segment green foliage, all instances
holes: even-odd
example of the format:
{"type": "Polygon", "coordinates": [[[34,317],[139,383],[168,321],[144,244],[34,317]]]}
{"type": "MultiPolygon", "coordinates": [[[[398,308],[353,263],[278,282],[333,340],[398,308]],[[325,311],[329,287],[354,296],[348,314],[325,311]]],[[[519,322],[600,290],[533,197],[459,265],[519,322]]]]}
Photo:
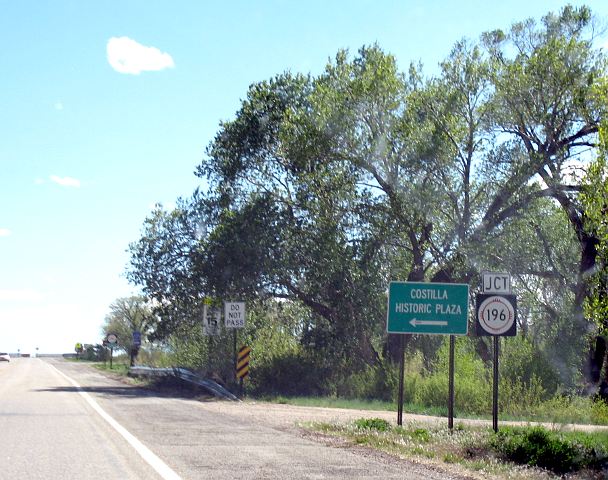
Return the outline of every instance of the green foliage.
{"type": "Polygon", "coordinates": [[[572,397],[557,395],[542,402],[528,412],[525,418],[541,421],[546,421],[557,424],[579,423],[601,425],[608,425],[608,404],[602,400],[585,397],[572,397]]]}
{"type": "MultiPolygon", "coordinates": [[[[475,353],[472,342],[465,339],[460,339],[456,342],[455,357],[455,409],[459,412],[466,412],[470,414],[480,414],[488,410],[491,400],[491,383],[489,379],[487,368],[475,353]]],[[[414,389],[411,399],[414,403],[436,407],[447,407],[448,399],[448,372],[449,342],[446,338],[437,353],[436,359],[433,363],[432,370],[428,372],[420,372],[419,376],[414,376],[414,383],[409,387],[414,389]]]]}
{"type": "Polygon", "coordinates": [[[604,425],[608,425],[608,402],[604,400],[598,398],[592,400],[591,411],[591,422],[589,423],[604,425]]]}
{"type": "Polygon", "coordinates": [[[406,458],[435,459],[440,462],[456,464],[465,469],[486,477],[509,478],[546,478],[549,471],[558,475],[571,474],[573,478],[602,478],[608,466],[608,435],[604,432],[587,433],[577,432],[554,432],[538,427],[501,428],[497,435],[487,428],[461,427],[450,432],[443,426],[432,426],[409,423],[402,426],[383,429],[382,422],[374,429],[375,419],[364,418],[347,424],[331,423],[305,425],[308,428],[344,438],[358,444],[362,444],[380,451],[406,458]]]}
{"type": "MultiPolygon", "coordinates": [[[[506,338],[501,342],[500,361],[500,377],[502,384],[537,392],[539,400],[543,400],[556,393],[560,382],[556,369],[549,361],[546,354],[538,345],[534,345],[527,337],[517,336],[513,338],[506,338]]],[[[523,392],[517,392],[512,389],[506,397],[519,398],[523,392]]]]}
{"type": "Polygon", "coordinates": [[[106,316],[102,330],[104,337],[111,333],[117,335],[119,341],[116,350],[127,353],[131,359],[133,364],[140,349],[141,345],[146,345],[148,336],[152,331],[157,319],[155,315],[153,315],[151,307],[144,297],[137,296],[116,299],[110,306],[110,313],[106,316]],[[138,331],[141,335],[141,342],[139,346],[133,345],[133,332],[138,331]]]}
{"type": "Polygon", "coordinates": [[[329,394],[327,386],[327,373],[320,369],[309,356],[298,355],[294,352],[278,356],[265,363],[256,365],[255,372],[252,376],[251,390],[257,395],[284,395],[289,396],[314,395],[325,395],[329,394]]]}
{"type": "MultiPolygon", "coordinates": [[[[157,207],[145,222],[141,239],[130,246],[131,266],[127,276],[154,302],[157,320],[150,338],[165,341],[177,363],[232,378],[230,338],[202,338],[198,319],[204,298],[248,300],[252,321],[240,338],[253,348],[250,390],[260,394],[311,394],[390,399],[396,389],[398,350],[385,330],[387,282],[394,279],[474,282],[483,268],[513,272],[520,303],[519,323],[526,338],[506,344],[501,374],[506,395],[519,397],[529,406],[538,405],[562,385],[572,388],[578,378],[583,338],[590,325],[580,312],[588,290],[584,274],[597,267],[594,245],[600,226],[584,222],[577,186],[568,176],[567,167],[593,145],[600,121],[605,117],[604,83],[606,61],[587,36],[592,27],[589,9],[565,7],[558,13],[513,25],[508,31],[485,33],[481,42],[457,42],[436,76],[426,79],[420,68],[412,67],[407,76],[398,71],[396,59],[376,45],[363,47],[353,55],[341,50],[317,77],[287,73],[251,85],[233,119],[222,123],[196,172],[205,186],[170,212],[157,207]],[[281,313],[281,301],[292,316],[281,313]]],[[[440,339],[413,338],[407,349],[422,352],[424,368],[407,371],[405,399],[434,407],[447,403],[447,360],[445,343],[434,358],[440,339]]],[[[456,378],[456,407],[474,412],[488,411],[490,384],[484,358],[484,340],[458,342],[456,378]]],[[[586,215],[590,217],[601,203],[593,199],[586,215]]],[[[590,300],[589,308],[601,315],[600,306],[590,300]]]]}
{"type": "Polygon", "coordinates": [[[387,362],[382,362],[379,366],[374,366],[366,367],[359,371],[352,372],[344,376],[337,384],[335,393],[338,397],[354,399],[356,398],[369,400],[376,399],[386,401],[390,401],[395,398],[398,384],[398,370],[387,362]]]}
{"type": "Polygon", "coordinates": [[[78,358],[89,361],[104,361],[108,355],[104,347],[98,344],[94,345],[89,344],[85,344],[84,348],[82,353],[78,355],[78,358]]]}
{"type": "MultiPolygon", "coordinates": [[[[597,250],[598,260],[596,270],[590,276],[589,280],[591,294],[587,299],[585,307],[585,313],[597,325],[600,334],[608,335],[608,217],[607,213],[608,203],[608,132],[605,128],[600,131],[601,145],[601,154],[589,167],[585,181],[585,188],[581,196],[585,210],[587,227],[594,232],[597,239],[597,250]]],[[[608,103],[608,97],[604,100],[608,103]]]]}
{"type": "Polygon", "coordinates": [[[378,431],[383,432],[390,430],[391,426],[389,422],[383,419],[377,418],[362,418],[354,421],[354,425],[358,428],[364,430],[374,430],[378,431]]]}
{"type": "Polygon", "coordinates": [[[507,459],[517,463],[544,468],[559,474],[562,474],[587,468],[600,469],[606,466],[608,461],[608,451],[605,444],[598,439],[594,440],[583,435],[572,435],[568,436],[555,432],[551,432],[541,427],[531,428],[503,428],[496,435],[491,444],[493,448],[507,459]]]}

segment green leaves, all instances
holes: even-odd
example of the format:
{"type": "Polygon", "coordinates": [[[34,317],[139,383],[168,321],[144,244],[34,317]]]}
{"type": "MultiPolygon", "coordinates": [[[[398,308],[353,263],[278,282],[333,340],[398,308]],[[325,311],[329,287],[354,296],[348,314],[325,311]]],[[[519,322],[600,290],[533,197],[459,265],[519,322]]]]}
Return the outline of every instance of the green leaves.
{"type": "Polygon", "coordinates": [[[588,248],[603,223],[583,223],[583,216],[594,217],[595,199],[584,214],[577,194],[581,185],[567,174],[566,164],[583,159],[585,150],[595,147],[598,124],[605,115],[606,61],[585,36],[591,26],[588,9],[567,7],[558,14],[549,14],[539,23],[529,20],[514,25],[510,30],[485,33],[480,42],[460,41],[453,47],[435,78],[425,78],[420,67],[411,67],[407,76],[398,71],[396,59],[376,45],[362,47],[356,54],[340,50],[318,77],[287,73],[251,85],[233,120],[221,124],[196,172],[207,186],[170,213],[157,209],[146,222],[141,240],[132,245],[130,278],[155,299],[164,315],[157,331],[163,336],[188,323],[204,296],[285,299],[300,304],[309,314],[297,340],[310,354],[369,365],[380,364],[384,330],[386,284],[390,279],[473,281],[485,267],[513,273],[524,297],[522,324],[547,341],[562,337],[577,348],[574,339],[587,326],[580,320],[575,328],[564,322],[574,311],[576,319],[586,292],[582,272],[595,264],[594,252],[588,248]]]}

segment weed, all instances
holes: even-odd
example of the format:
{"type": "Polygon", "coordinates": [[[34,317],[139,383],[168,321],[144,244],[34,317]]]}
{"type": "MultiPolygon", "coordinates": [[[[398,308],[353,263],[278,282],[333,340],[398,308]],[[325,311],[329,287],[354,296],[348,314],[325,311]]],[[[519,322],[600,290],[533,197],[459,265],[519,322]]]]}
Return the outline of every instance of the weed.
{"type": "Polygon", "coordinates": [[[374,430],[383,432],[391,429],[391,426],[389,422],[383,419],[377,418],[371,418],[369,419],[363,418],[355,421],[354,423],[357,428],[367,430],[374,430]]]}

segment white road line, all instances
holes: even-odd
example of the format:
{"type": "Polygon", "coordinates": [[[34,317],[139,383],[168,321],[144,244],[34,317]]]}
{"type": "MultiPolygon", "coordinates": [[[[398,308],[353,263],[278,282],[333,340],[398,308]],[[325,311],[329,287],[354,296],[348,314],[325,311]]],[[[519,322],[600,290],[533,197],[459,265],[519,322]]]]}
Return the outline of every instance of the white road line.
{"type": "Polygon", "coordinates": [[[47,363],[51,367],[72,384],[95,411],[127,441],[148,464],[161,476],[163,480],[181,480],[181,477],[167,465],[157,456],[150,450],[139,440],[103,410],[93,398],[88,393],[84,392],[78,383],[52,365],[47,363]]]}

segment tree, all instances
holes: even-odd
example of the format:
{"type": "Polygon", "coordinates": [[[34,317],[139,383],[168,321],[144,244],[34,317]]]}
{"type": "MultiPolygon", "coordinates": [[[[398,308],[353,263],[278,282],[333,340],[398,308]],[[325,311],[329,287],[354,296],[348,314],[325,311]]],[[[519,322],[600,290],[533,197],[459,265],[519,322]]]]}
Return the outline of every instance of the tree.
{"type": "MultiPolygon", "coordinates": [[[[354,358],[359,367],[383,365],[383,357],[396,351],[384,332],[386,284],[392,279],[475,282],[483,268],[506,269],[515,275],[517,288],[524,297],[522,324],[527,336],[547,345],[569,346],[569,354],[561,354],[570,369],[588,323],[581,315],[583,300],[589,294],[585,274],[596,263],[598,234],[588,226],[579,196],[581,183],[569,175],[569,164],[584,159],[585,151],[595,146],[598,124],[606,112],[597,92],[607,67],[602,53],[594,49],[588,33],[592,25],[589,9],[566,7],[558,14],[547,14],[540,25],[531,20],[516,24],[506,33],[497,31],[484,34],[480,43],[458,41],[435,78],[424,79],[421,67],[412,66],[407,76],[398,72],[395,59],[376,46],[364,47],[353,57],[341,50],[318,77],[284,74],[251,86],[233,121],[223,123],[196,172],[209,186],[171,212],[156,210],[146,222],[142,239],[132,246],[131,280],[144,286],[145,293],[156,300],[161,317],[156,335],[167,335],[186,324],[205,296],[280,299],[301,303],[311,314],[299,337],[303,346],[345,365],[354,358]]],[[[482,340],[477,350],[484,356],[482,340]]]]}
{"type": "Polygon", "coordinates": [[[379,271],[375,249],[370,247],[379,235],[366,224],[358,213],[369,196],[362,192],[348,163],[329,163],[297,155],[293,149],[294,135],[314,148],[320,148],[315,140],[298,136],[296,114],[309,108],[311,84],[309,78],[285,74],[251,87],[235,120],[225,124],[208,150],[208,159],[197,169],[200,176],[204,175],[211,186],[204,204],[215,227],[203,249],[208,287],[218,296],[241,294],[292,299],[302,302],[315,313],[317,319],[308,326],[303,341],[343,359],[352,345],[361,354],[356,357],[366,363],[378,362],[378,355],[371,342],[370,329],[377,328],[369,309],[378,310],[379,305],[362,302],[370,288],[378,288],[378,282],[370,277],[379,271]]]}
{"type": "MultiPolygon", "coordinates": [[[[591,165],[584,180],[584,189],[581,194],[581,199],[584,210],[585,227],[597,238],[597,256],[595,268],[587,277],[590,293],[586,300],[585,309],[586,314],[596,326],[595,336],[592,338],[587,373],[587,379],[594,384],[601,382],[603,369],[603,380],[600,386],[600,395],[604,400],[608,400],[608,357],[606,353],[608,330],[608,168],[607,160],[608,152],[608,140],[605,122],[600,129],[600,155],[591,165]]],[[[604,83],[601,88],[603,98],[608,98],[606,90],[608,83],[604,83]]]]}
{"type": "MultiPolygon", "coordinates": [[[[606,105],[599,101],[596,92],[598,85],[606,74],[606,61],[604,56],[592,47],[592,15],[587,7],[575,8],[567,5],[559,14],[549,14],[543,17],[541,29],[531,20],[515,24],[507,36],[501,32],[493,32],[485,36],[486,45],[493,61],[493,76],[497,94],[493,104],[495,128],[510,136],[523,148],[527,161],[515,169],[505,185],[504,193],[508,194],[533,179],[539,179],[540,188],[533,196],[549,196],[557,201],[565,213],[578,240],[580,249],[578,279],[575,289],[575,313],[580,319],[582,303],[587,293],[585,276],[595,265],[597,240],[585,227],[583,209],[577,198],[582,186],[570,178],[568,169],[574,160],[579,161],[584,152],[596,147],[599,122],[606,114],[606,105]],[[509,58],[508,50],[515,51],[515,57],[509,58]]],[[[496,215],[494,207],[486,221],[490,222],[496,215]]]]}
{"type": "Polygon", "coordinates": [[[139,350],[139,346],[133,344],[133,332],[140,332],[143,343],[151,331],[155,324],[155,318],[151,311],[149,304],[144,297],[138,296],[132,296],[130,297],[116,299],[110,306],[110,313],[106,316],[104,324],[102,328],[104,336],[113,333],[117,335],[119,339],[119,349],[129,353],[130,357],[130,365],[132,366],[139,350]]]}
{"type": "Polygon", "coordinates": [[[193,325],[194,321],[192,313],[200,310],[205,296],[204,280],[199,273],[200,264],[197,246],[205,228],[204,224],[197,212],[192,211],[188,202],[181,200],[173,211],[166,211],[159,204],[145,221],[141,238],[129,246],[130,256],[130,267],[127,272],[127,278],[133,283],[141,286],[144,294],[150,301],[154,312],[157,316],[157,321],[153,330],[150,334],[153,339],[165,338],[180,324],[186,321],[193,325]]]}

